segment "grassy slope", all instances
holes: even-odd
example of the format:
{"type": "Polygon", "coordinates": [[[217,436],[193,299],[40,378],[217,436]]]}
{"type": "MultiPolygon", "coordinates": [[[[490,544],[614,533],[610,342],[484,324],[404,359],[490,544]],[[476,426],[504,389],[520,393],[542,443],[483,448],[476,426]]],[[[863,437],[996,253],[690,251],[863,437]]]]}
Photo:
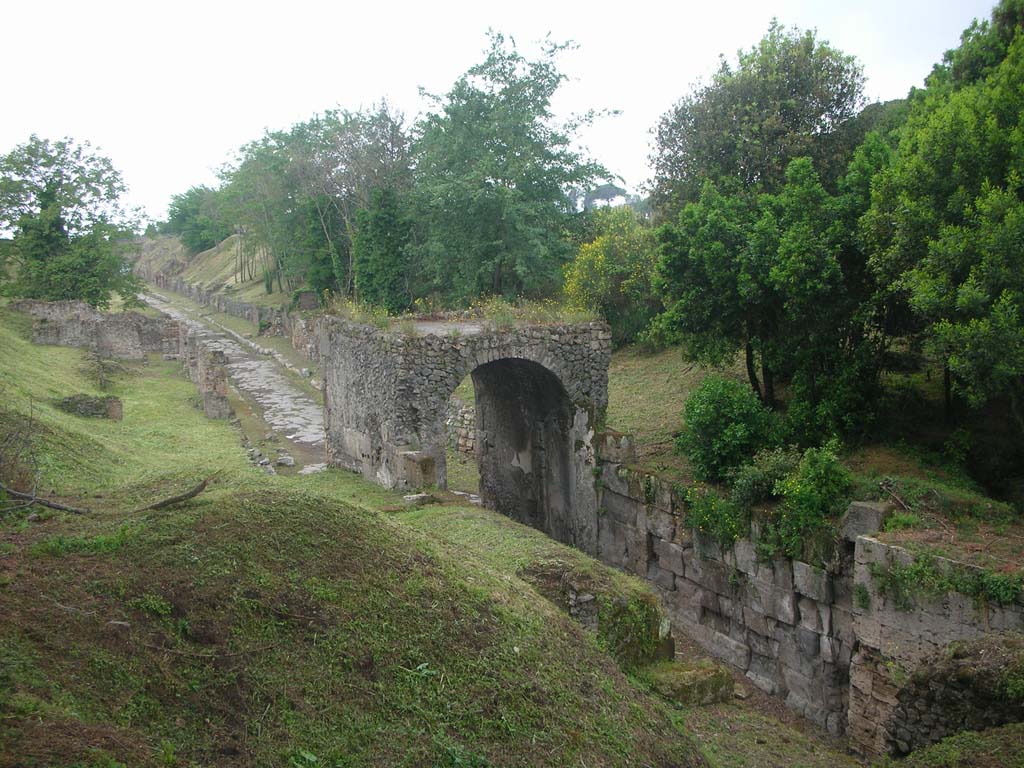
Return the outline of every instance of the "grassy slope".
{"type": "Polygon", "coordinates": [[[140,241],[138,260],[168,274],[179,275],[188,282],[211,291],[221,291],[241,301],[270,306],[281,306],[289,301],[291,296],[276,290],[270,294],[266,293],[261,272],[258,268],[254,279],[238,281],[235,272],[236,254],[239,243],[239,236],[232,236],[213,248],[193,256],[189,256],[176,237],[168,235],[140,241]]]}
{"type": "Polygon", "coordinates": [[[192,387],[164,362],[135,366],[113,391],[125,400],[124,422],[82,421],[55,411],[47,401],[54,396],[92,389],[78,371],[81,352],[28,345],[25,324],[0,309],[0,357],[5,391],[8,404],[35,397],[45,483],[96,508],[84,517],[45,514],[33,523],[21,516],[3,521],[0,537],[0,765],[110,765],[109,758],[131,765],[697,765],[700,759],[665,707],[630,683],[590,636],[526,583],[498,570],[498,561],[478,560],[375,510],[397,498],[344,473],[329,472],[312,478],[267,478],[244,463],[235,432],[226,424],[206,421],[194,407],[192,387]],[[214,469],[223,470],[214,489],[178,509],[140,514],[129,511],[137,505],[185,487],[214,469]]]}

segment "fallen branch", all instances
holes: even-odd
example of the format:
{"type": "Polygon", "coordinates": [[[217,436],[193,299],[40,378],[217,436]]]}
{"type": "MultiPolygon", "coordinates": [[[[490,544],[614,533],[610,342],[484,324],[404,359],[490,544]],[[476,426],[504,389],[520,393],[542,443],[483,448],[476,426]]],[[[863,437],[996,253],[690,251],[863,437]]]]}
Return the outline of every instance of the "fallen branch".
{"type": "Polygon", "coordinates": [[[884,480],[879,483],[880,489],[884,491],[907,512],[911,512],[912,508],[901,498],[893,491],[889,483],[884,480]]]}
{"type": "Polygon", "coordinates": [[[210,482],[219,474],[219,471],[205,479],[187,492],[158,501],[150,505],[135,510],[134,513],[157,510],[165,508],[188,500],[197,496],[205,490],[210,482]]]}
{"type": "Polygon", "coordinates": [[[29,504],[38,504],[45,507],[75,514],[89,514],[91,510],[84,508],[78,508],[41,498],[33,494],[27,494],[16,491],[0,483],[0,491],[2,491],[12,498],[25,501],[29,504]]]}

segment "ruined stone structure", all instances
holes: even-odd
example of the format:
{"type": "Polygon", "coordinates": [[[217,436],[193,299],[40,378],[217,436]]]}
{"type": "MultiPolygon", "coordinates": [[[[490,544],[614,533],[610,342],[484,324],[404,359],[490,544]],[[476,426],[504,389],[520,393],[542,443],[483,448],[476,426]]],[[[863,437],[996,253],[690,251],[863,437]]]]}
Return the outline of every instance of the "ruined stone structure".
{"type": "Polygon", "coordinates": [[[592,445],[594,424],[607,405],[607,373],[611,349],[610,330],[602,323],[493,330],[449,336],[406,336],[332,317],[324,320],[319,344],[324,373],[325,415],[329,463],[352,469],[385,486],[397,488],[446,487],[445,447],[447,440],[446,416],[450,396],[466,374],[472,375],[475,391],[476,445],[484,503],[593,555],[597,548],[597,497],[594,482],[595,457],[592,445]]]}
{"type": "Polygon", "coordinates": [[[454,437],[459,448],[473,444],[481,472],[481,494],[486,504],[652,583],[675,628],[739,670],[754,684],[833,733],[848,733],[853,746],[865,755],[902,754],[957,731],[1021,719],[1024,714],[991,697],[992,685],[963,683],[963,676],[945,673],[951,642],[984,637],[994,631],[1024,631],[1024,604],[984,605],[956,593],[919,599],[910,610],[895,605],[874,580],[872,570],[894,562],[909,563],[910,553],[874,538],[888,512],[885,505],[853,503],[843,522],[841,556],[826,570],[814,564],[780,559],[766,562],[757,555],[758,528],[726,550],[688,526],[681,491],[659,477],[632,470],[633,456],[628,436],[593,430],[606,404],[610,335],[603,324],[487,331],[478,335],[407,336],[332,318],[312,321],[238,304],[184,285],[166,284],[201,303],[260,322],[266,329],[289,334],[297,348],[323,363],[328,459],[389,487],[410,488],[446,484],[445,443],[454,437]],[[477,406],[452,408],[450,396],[466,374],[473,377],[477,406]]]}
{"type": "Polygon", "coordinates": [[[221,293],[213,292],[187,282],[181,278],[142,268],[137,265],[135,271],[144,279],[155,286],[183,295],[196,303],[221,313],[245,319],[256,326],[260,335],[275,335],[289,337],[293,347],[314,361],[318,360],[320,346],[316,343],[317,333],[315,321],[300,313],[311,306],[310,293],[306,292],[300,297],[299,308],[300,312],[290,312],[282,308],[255,305],[233,299],[221,293]]]}
{"type": "Polygon", "coordinates": [[[82,301],[49,302],[29,300],[15,302],[14,308],[34,317],[32,340],[38,344],[86,348],[102,356],[120,359],[143,359],[148,352],[177,355],[178,330],[177,323],[166,318],[153,318],[134,312],[102,313],[82,301]]]}
{"type": "Polygon", "coordinates": [[[180,357],[190,378],[197,388],[202,399],[204,413],[208,418],[226,419],[234,415],[228,400],[228,389],[227,356],[212,337],[201,329],[191,328],[182,323],[180,333],[180,357]]]}
{"type": "Polygon", "coordinates": [[[464,403],[460,399],[453,395],[449,400],[446,422],[448,429],[448,443],[451,448],[461,453],[475,456],[476,436],[476,426],[475,411],[473,407],[464,403]]]}
{"type": "MultiPolygon", "coordinates": [[[[854,631],[858,640],[858,651],[851,661],[849,721],[851,739],[866,752],[903,754],[959,731],[1019,721],[1024,717],[1024,703],[998,699],[996,685],[972,682],[975,673],[945,674],[956,666],[949,654],[949,643],[971,641],[1005,631],[1024,632],[1024,605],[1017,603],[1004,606],[987,604],[955,591],[940,595],[914,594],[912,607],[898,607],[893,599],[882,592],[871,570],[885,570],[895,563],[909,566],[913,556],[902,548],[889,545],[867,535],[857,538],[854,579],[859,598],[854,603],[854,631]]],[[[977,568],[936,556],[936,568],[968,572],[977,568]]]]}
{"type": "MultiPolygon", "coordinates": [[[[842,556],[828,571],[809,563],[780,559],[766,562],[757,556],[757,529],[727,550],[685,524],[685,502],[676,489],[659,478],[628,469],[632,457],[627,438],[613,433],[597,435],[595,442],[601,465],[597,557],[648,580],[656,589],[675,628],[724,661],[743,671],[751,682],[835,734],[848,733],[853,746],[864,755],[901,754],[968,727],[1019,720],[1008,708],[957,688],[920,672],[944,657],[951,642],[980,638],[997,631],[1024,631],[1024,604],[986,605],[958,593],[918,599],[911,610],[901,610],[881,590],[871,572],[872,564],[909,563],[912,556],[900,547],[881,542],[869,535],[881,529],[888,505],[853,503],[841,524],[842,556]]],[[[942,567],[970,568],[964,565],[936,559],[942,567]]]]}

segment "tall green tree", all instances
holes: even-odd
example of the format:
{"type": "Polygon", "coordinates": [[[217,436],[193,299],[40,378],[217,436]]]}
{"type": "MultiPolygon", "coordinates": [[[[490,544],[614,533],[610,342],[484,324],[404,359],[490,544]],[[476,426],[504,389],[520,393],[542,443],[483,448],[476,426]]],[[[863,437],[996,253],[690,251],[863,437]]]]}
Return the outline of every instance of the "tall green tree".
{"type": "Polygon", "coordinates": [[[863,103],[863,74],[856,60],[816,38],[815,32],[787,29],[774,20],[765,36],[753,49],[739,52],[735,66],[723,58],[710,82],[687,95],[659,120],[655,136],[653,202],[665,219],[672,219],[686,203],[696,201],[707,181],[715,183],[723,192],[774,193],[782,189],[788,164],[797,157],[810,157],[827,187],[833,189],[861,135],[849,128],[863,103]]]}
{"type": "Polygon", "coordinates": [[[374,191],[370,206],[357,212],[357,225],[353,245],[356,296],[361,300],[384,308],[390,313],[396,314],[408,309],[411,299],[408,250],[412,226],[401,204],[397,192],[392,188],[386,187],[374,191]]]}
{"type": "Polygon", "coordinates": [[[1024,310],[1020,218],[1024,165],[1024,41],[1022,4],[1016,0],[1005,0],[994,10],[993,21],[973,25],[965,34],[961,48],[950,53],[929,79],[926,91],[916,94],[892,163],[872,180],[872,205],[860,221],[862,237],[870,253],[870,266],[887,289],[888,304],[906,309],[902,332],[921,335],[946,364],[946,412],[957,389],[975,404],[1006,396],[1018,428],[1024,433],[1024,374],[1019,355],[1024,310]]]}
{"type": "Polygon", "coordinates": [[[653,331],[663,338],[682,342],[686,356],[712,366],[726,363],[742,350],[751,387],[766,405],[776,406],[776,383],[789,382],[789,421],[794,437],[811,443],[823,433],[856,431],[870,413],[883,346],[873,305],[877,291],[849,237],[849,220],[858,217],[866,204],[863,176],[879,160],[868,152],[855,160],[839,186],[844,193],[832,196],[823,186],[810,158],[796,158],[788,167],[784,187],[776,194],[761,194],[755,199],[739,194],[722,194],[710,180],[697,201],[684,207],[675,223],[663,225],[658,231],[660,253],[655,282],[667,309],[653,323],[653,331]]]}
{"type": "Polygon", "coordinates": [[[7,288],[16,295],[49,300],[80,299],[100,308],[107,306],[114,291],[131,303],[135,302],[138,284],[124,255],[123,241],[132,235],[135,220],[120,203],[126,186],[110,160],[93,152],[88,143],[78,144],[69,138],[51,142],[32,135],[28,142],[0,158],[0,227],[13,233],[13,256],[16,263],[16,280],[7,288]]]}
{"type": "Polygon", "coordinates": [[[490,48],[484,61],[459,78],[445,97],[433,97],[434,109],[417,126],[414,146],[415,184],[413,199],[417,224],[416,252],[429,289],[460,302],[485,294],[512,296],[546,294],[561,284],[561,268],[571,257],[575,245],[566,234],[578,214],[567,195],[571,188],[589,188],[606,172],[574,149],[575,129],[592,118],[591,114],[559,125],[552,116],[551,99],[565,79],[555,60],[566,45],[546,44],[538,60],[527,60],[501,34],[492,34],[490,48]]]}
{"type": "Polygon", "coordinates": [[[221,199],[217,191],[205,186],[194,186],[185,192],[172,197],[168,210],[168,219],[161,227],[161,231],[178,236],[185,247],[193,254],[212,248],[232,234],[233,228],[224,221],[221,211],[221,199]]]}
{"type": "Polygon", "coordinates": [[[326,289],[349,295],[353,289],[352,240],[356,229],[356,212],[371,205],[374,189],[390,187],[400,191],[408,188],[410,175],[408,141],[401,116],[385,105],[358,112],[331,111],[282,131],[270,132],[241,148],[237,161],[222,172],[222,187],[219,193],[221,216],[243,234],[242,264],[259,264],[269,285],[291,289],[304,282],[319,293],[326,289]]]}
{"type": "Polygon", "coordinates": [[[616,346],[630,342],[643,330],[662,307],[652,289],[652,281],[657,260],[656,244],[653,231],[633,208],[625,205],[613,208],[598,208],[593,215],[594,238],[580,246],[575,260],[565,267],[565,297],[575,306],[598,310],[609,321],[616,346]]]}

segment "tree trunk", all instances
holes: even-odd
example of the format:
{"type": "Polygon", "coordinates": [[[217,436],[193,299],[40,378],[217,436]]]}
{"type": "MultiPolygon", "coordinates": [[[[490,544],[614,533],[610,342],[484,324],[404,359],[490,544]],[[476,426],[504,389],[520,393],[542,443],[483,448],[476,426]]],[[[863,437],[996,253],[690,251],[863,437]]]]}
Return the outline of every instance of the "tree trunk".
{"type": "Polygon", "coordinates": [[[774,386],[774,376],[762,353],[762,376],[764,384],[764,396],[763,401],[766,406],[774,410],[776,407],[776,402],[774,386]]]}
{"type": "Polygon", "coordinates": [[[951,372],[947,360],[944,360],[943,373],[944,412],[944,419],[947,424],[951,423],[953,418],[952,388],[951,385],[951,372]]]}
{"type": "Polygon", "coordinates": [[[752,343],[748,340],[745,346],[745,359],[748,378],[753,390],[759,399],[763,402],[764,398],[761,389],[757,376],[752,343]]]}

